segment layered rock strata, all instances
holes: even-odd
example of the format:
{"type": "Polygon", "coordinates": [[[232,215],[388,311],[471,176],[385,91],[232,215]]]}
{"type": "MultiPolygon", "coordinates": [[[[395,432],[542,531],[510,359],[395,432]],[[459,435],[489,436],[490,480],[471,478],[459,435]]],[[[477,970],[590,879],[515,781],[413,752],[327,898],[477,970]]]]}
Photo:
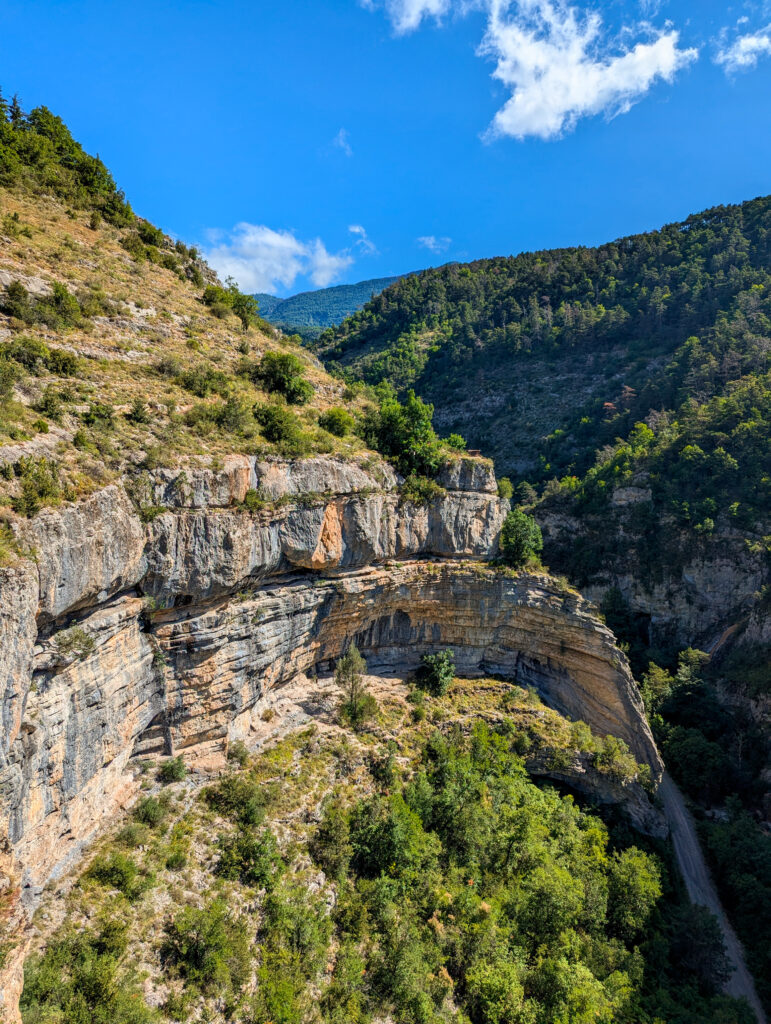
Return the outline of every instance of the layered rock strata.
{"type": "MultiPolygon", "coordinates": [[[[109,487],[75,505],[47,511],[17,528],[20,543],[32,556],[0,571],[0,828],[27,904],[46,882],[68,868],[114,812],[134,798],[136,783],[126,765],[137,754],[182,752],[203,764],[221,761],[231,740],[248,737],[265,692],[301,672],[329,666],[354,639],[375,668],[401,674],[416,668],[424,653],[452,646],[462,674],[496,673],[536,687],[555,708],[586,721],[598,734],[617,734],[658,774],[661,766],[633,680],[612,638],[576,593],[560,591],[548,577],[497,572],[478,563],[494,555],[508,503],[498,498],[493,470],[482,461],[462,459],[441,474],[446,492],[422,507],[401,500],[393,471],[379,460],[358,464],[320,457],[284,464],[234,456],[218,469],[160,471],[109,487]]],[[[16,977],[6,980],[9,992],[19,988],[16,977]]]]}

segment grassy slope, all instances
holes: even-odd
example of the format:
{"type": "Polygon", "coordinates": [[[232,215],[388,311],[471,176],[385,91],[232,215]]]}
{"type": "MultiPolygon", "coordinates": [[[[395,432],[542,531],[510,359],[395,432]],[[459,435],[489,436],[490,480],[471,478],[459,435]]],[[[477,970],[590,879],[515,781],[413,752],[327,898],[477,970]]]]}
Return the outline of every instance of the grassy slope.
{"type": "MultiPolygon", "coordinates": [[[[14,363],[18,377],[12,399],[0,406],[0,455],[4,445],[17,457],[23,453],[52,458],[59,467],[68,497],[78,497],[104,484],[126,469],[146,463],[177,465],[186,460],[199,463],[233,452],[275,452],[281,448],[266,441],[250,412],[253,405],[271,397],[236,372],[239,362],[272,350],[292,352],[301,360],[315,391],[309,404],[294,409],[304,433],[304,450],[354,455],[365,448],[352,433],[339,440],[317,426],[318,413],[333,405],[348,406],[355,414],[358,405],[344,397],[345,387],[327,375],[312,356],[267,325],[253,327],[245,334],[235,316],[219,319],[200,301],[203,287],[157,264],[134,259],[120,243],[134,230],[103,223],[92,229],[88,211],[72,211],[55,199],[0,189],[0,212],[7,218],[17,218],[23,232],[14,238],[1,227],[0,270],[5,282],[20,280],[32,289],[59,281],[79,298],[97,292],[102,309],[73,326],[52,328],[44,324],[28,325],[0,313],[0,341],[7,343],[25,338],[78,355],[78,368],[72,376],[53,373],[39,363],[29,371],[14,363]],[[215,371],[225,375],[204,399],[182,384],[186,372],[196,369],[215,371]],[[234,430],[190,413],[220,408],[230,396],[244,413],[234,430]],[[115,409],[114,426],[106,429],[104,420],[88,425],[88,408],[94,403],[108,404],[115,409]],[[135,400],[148,405],[149,423],[132,423],[126,416],[135,400]],[[64,398],[54,416],[47,412],[43,399],[48,391],[64,398]],[[71,440],[81,430],[78,449],[71,440]]],[[[0,502],[18,493],[18,480],[1,479],[0,502]]],[[[203,266],[208,280],[214,276],[203,266]]]]}

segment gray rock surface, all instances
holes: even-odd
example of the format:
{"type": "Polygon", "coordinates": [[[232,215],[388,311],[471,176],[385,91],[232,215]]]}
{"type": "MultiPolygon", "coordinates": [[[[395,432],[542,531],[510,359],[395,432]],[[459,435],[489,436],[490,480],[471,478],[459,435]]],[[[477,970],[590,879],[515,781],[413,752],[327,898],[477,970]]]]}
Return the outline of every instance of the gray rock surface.
{"type": "MultiPolygon", "coordinates": [[[[321,457],[287,463],[236,456],[208,469],[156,470],[15,525],[18,539],[33,555],[0,570],[0,849],[23,905],[31,906],[42,885],[70,867],[113,814],[136,797],[137,781],[127,767],[132,756],[183,751],[188,760],[208,767],[222,764],[230,740],[250,736],[265,692],[316,666],[329,666],[354,638],[374,665],[397,674],[416,669],[422,654],[452,646],[461,674],[498,673],[538,689],[552,706],[604,733],[619,735],[657,774],[661,767],[626,660],[582,599],[543,576],[512,575],[478,564],[494,555],[508,502],[498,498],[492,469],[478,460],[460,458],[442,475],[446,491],[420,507],[401,499],[396,475],[377,458],[366,464],[321,457]],[[249,489],[273,499],[255,513],[241,505],[249,489]],[[166,509],[145,523],[136,509],[166,509]]],[[[18,992],[21,953],[0,976],[0,986],[18,992]]]]}

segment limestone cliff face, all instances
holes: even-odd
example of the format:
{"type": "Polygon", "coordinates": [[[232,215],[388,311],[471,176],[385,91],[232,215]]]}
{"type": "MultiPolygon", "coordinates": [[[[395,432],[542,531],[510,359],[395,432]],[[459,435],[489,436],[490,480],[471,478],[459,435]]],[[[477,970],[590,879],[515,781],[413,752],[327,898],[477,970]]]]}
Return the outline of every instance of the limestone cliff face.
{"type": "MultiPolygon", "coordinates": [[[[493,470],[484,462],[462,459],[442,474],[445,492],[423,507],[401,501],[393,471],[381,462],[355,464],[322,457],[281,464],[234,456],[217,469],[153,473],[108,488],[75,505],[47,511],[18,527],[19,541],[35,555],[0,571],[0,827],[9,867],[3,884],[9,900],[19,891],[28,906],[45,882],[69,868],[108,818],[137,795],[129,760],[140,753],[183,752],[192,760],[218,764],[233,738],[247,738],[266,690],[302,672],[330,664],[354,638],[374,667],[401,673],[416,668],[423,653],[452,646],[461,673],[497,673],[538,688],[549,703],[602,733],[618,734],[657,773],[661,766],[633,680],[609,633],[573,592],[562,593],[548,577],[497,572],[478,563],[494,555],[508,503],[498,498],[493,470]],[[241,504],[252,490],[268,503],[251,513],[241,504]]],[[[1,987],[18,990],[20,957],[12,957],[1,987]]]]}
{"type": "Polygon", "coordinates": [[[700,538],[691,531],[683,531],[673,519],[666,519],[650,553],[638,545],[640,529],[634,514],[649,503],[650,492],[635,487],[615,491],[612,508],[602,515],[581,520],[550,507],[536,510],[544,534],[546,562],[571,571],[571,578],[579,579],[583,594],[598,602],[610,587],[618,587],[634,611],[650,620],[650,643],[664,646],[669,643],[707,649],[727,625],[754,614],[761,589],[769,580],[769,567],[761,544],[756,551],[747,544],[744,534],[723,525],[712,538],[700,538]],[[570,554],[578,547],[585,551],[585,563],[577,570],[570,554]]]}

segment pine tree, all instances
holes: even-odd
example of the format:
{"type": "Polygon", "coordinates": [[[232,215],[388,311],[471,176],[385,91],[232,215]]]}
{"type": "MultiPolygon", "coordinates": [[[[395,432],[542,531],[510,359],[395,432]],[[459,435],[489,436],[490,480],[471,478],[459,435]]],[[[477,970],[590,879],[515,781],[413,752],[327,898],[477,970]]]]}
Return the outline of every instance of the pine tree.
{"type": "Polygon", "coordinates": [[[10,107],[10,123],[16,128],[21,126],[25,117],[22,107],[17,94],[14,94],[10,107]]]}
{"type": "Polygon", "coordinates": [[[0,91],[0,123],[6,123],[8,119],[8,104],[4,97],[1,88],[0,91]]]}

